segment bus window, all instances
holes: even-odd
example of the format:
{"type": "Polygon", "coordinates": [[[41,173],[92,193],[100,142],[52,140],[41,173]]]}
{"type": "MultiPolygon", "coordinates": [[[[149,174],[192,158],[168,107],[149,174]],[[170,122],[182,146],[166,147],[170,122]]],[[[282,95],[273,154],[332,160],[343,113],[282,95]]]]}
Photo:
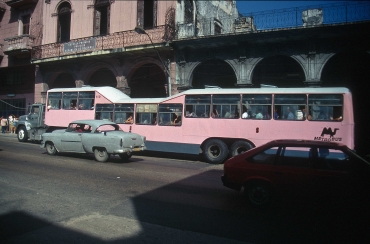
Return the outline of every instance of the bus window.
{"type": "Polygon", "coordinates": [[[155,122],[157,119],[157,109],[158,105],[156,104],[137,104],[136,107],[136,124],[155,124],[155,122]]]}
{"type": "Polygon", "coordinates": [[[210,114],[211,95],[188,95],[185,97],[186,117],[194,117],[209,118],[210,114]]]}
{"type": "Polygon", "coordinates": [[[63,95],[63,109],[69,110],[72,109],[76,109],[77,102],[78,92],[64,92],[63,95]]]}
{"type": "Polygon", "coordinates": [[[160,104],[159,107],[159,120],[158,124],[162,126],[165,125],[181,125],[182,115],[182,104],[160,104]]]}
{"type": "Polygon", "coordinates": [[[272,95],[270,94],[243,94],[242,97],[242,118],[245,119],[263,119],[268,120],[272,118],[271,113],[272,95]]]}
{"type": "Polygon", "coordinates": [[[112,121],[113,116],[114,106],[113,104],[96,104],[96,108],[95,119],[98,120],[107,120],[112,121]]]}
{"type": "Polygon", "coordinates": [[[343,113],[343,96],[339,94],[309,94],[308,99],[310,119],[313,120],[327,120],[340,121],[344,118],[342,117],[343,113]]]}
{"type": "Polygon", "coordinates": [[[57,110],[61,108],[62,94],[62,92],[51,92],[49,93],[48,94],[48,107],[46,108],[53,110],[57,110]]]}
{"type": "Polygon", "coordinates": [[[115,123],[126,123],[130,124],[134,122],[133,121],[132,119],[134,114],[134,105],[132,104],[115,104],[114,113],[114,119],[115,123]]]}
{"type": "Polygon", "coordinates": [[[78,103],[79,103],[78,108],[80,110],[89,110],[93,109],[94,106],[94,102],[95,92],[79,92],[78,103]]]}
{"type": "Polygon", "coordinates": [[[275,95],[274,96],[274,113],[277,113],[279,119],[284,120],[304,120],[305,118],[304,114],[303,114],[306,107],[306,95],[304,94],[277,94],[275,95]]]}
{"type": "Polygon", "coordinates": [[[220,118],[230,118],[234,119],[240,117],[240,95],[231,94],[229,95],[213,95],[212,100],[212,110],[215,118],[219,117],[220,118]]]}

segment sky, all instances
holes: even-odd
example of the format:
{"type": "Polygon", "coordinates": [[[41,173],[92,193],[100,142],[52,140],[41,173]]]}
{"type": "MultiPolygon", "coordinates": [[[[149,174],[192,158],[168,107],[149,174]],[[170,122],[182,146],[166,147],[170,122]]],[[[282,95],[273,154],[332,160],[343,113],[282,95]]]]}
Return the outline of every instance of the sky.
{"type": "Polygon", "coordinates": [[[344,2],[354,2],[352,1],[337,1],[333,0],[329,1],[320,1],[318,0],[314,1],[310,0],[302,1],[293,1],[295,0],[287,1],[265,1],[263,0],[257,1],[241,0],[237,0],[237,7],[240,13],[244,14],[249,13],[262,11],[273,10],[289,8],[298,7],[311,6],[315,6],[324,4],[328,4],[344,2]]]}

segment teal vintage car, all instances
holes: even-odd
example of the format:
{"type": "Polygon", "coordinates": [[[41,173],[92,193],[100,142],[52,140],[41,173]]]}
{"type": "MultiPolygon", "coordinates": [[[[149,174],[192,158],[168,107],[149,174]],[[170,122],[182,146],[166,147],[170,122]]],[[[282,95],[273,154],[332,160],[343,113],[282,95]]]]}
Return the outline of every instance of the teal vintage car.
{"type": "Polygon", "coordinates": [[[58,152],[93,153],[97,161],[102,162],[107,161],[110,155],[119,155],[124,160],[131,158],[133,152],[142,151],[146,149],[145,145],[146,137],[138,134],[126,132],[120,129],[119,124],[105,120],[77,120],[71,122],[67,128],[68,129],[56,130],[50,133],[43,133],[42,136],[41,148],[46,148],[47,153],[50,155],[54,155],[58,152]]]}

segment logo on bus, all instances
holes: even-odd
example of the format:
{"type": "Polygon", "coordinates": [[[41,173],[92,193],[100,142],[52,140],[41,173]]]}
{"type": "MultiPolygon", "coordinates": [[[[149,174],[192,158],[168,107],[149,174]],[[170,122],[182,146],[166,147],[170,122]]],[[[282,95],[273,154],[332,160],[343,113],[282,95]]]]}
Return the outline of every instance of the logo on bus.
{"type": "Polygon", "coordinates": [[[334,137],[336,133],[339,129],[340,128],[334,128],[334,130],[330,127],[326,128],[325,126],[322,131],[321,136],[315,137],[314,140],[323,141],[342,141],[342,138],[340,137],[334,137]]]}

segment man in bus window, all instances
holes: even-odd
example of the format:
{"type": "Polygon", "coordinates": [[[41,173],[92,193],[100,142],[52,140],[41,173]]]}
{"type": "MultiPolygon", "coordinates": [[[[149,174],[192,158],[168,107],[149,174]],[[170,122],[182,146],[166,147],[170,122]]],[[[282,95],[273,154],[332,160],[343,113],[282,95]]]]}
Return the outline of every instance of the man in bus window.
{"type": "Polygon", "coordinates": [[[290,120],[294,120],[294,115],[291,111],[289,107],[287,107],[287,119],[290,120]]]}

